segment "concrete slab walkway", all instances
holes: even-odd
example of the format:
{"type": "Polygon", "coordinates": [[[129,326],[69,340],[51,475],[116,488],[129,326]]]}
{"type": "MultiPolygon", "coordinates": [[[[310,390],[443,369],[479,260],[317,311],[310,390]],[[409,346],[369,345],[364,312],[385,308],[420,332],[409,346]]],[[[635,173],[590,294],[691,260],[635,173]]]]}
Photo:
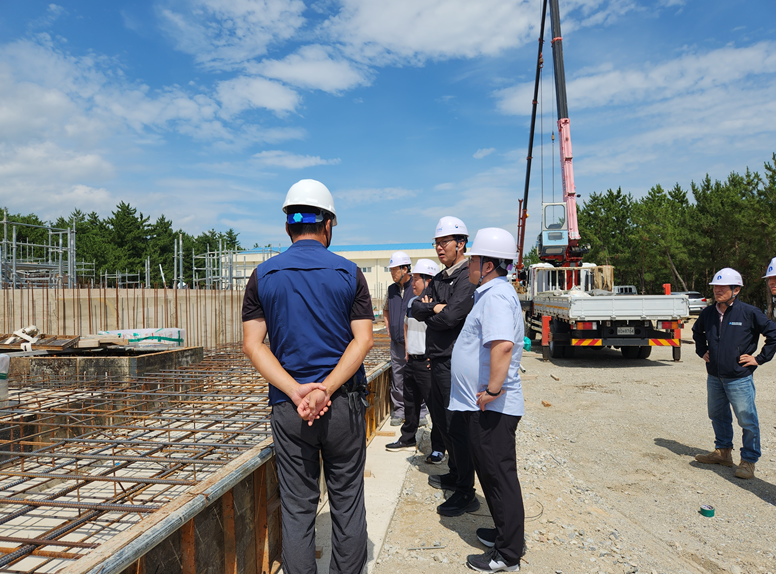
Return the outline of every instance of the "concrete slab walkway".
{"type": "MultiPolygon", "coordinates": [[[[385,445],[398,439],[400,427],[391,427],[387,419],[380,430],[385,431],[394,431],[394,436],[375,436],[367,450],[365,486],[365,501],[367,513],[368,543],[368,555],[367,572],[371,573],[380,552],[401,493],[402,487],[414,453],[410,452],[390,452],[385,450],[385,445]]],[[[331,527],[328,503],[322,507],[316,522],[316,546],[322,548],[321,557],[317,560],[318,574],[328,574],[331,551],[330,541],[331,527]]]]}

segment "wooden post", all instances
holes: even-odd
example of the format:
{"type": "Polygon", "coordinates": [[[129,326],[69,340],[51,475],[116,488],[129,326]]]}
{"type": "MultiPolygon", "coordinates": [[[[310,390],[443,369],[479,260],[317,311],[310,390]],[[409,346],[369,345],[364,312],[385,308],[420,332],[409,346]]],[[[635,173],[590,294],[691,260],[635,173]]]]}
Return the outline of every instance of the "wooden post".
{"type": "Polygon", "coordinates": [[[196,548],[196,536],[194,523],[194,519],[191,519],[181,527],[182,570],[182,574],[196,574],[195,552],[196,548]]]}
{"type": "Polygon", "coordinates": [[[270,574],[269,539],[267,507],[266,470],[266,463],[253,472],[254,492],[254,513],[256,556],[256,574],[270,574]]]}
{"type": "Polygon", "coordinates": [[[235,527],[235,515],[233,495],[233,490],[228,490],[221,498],[222,504],[222,508],[224,535],[224,549],[225,563],[224,574],[237,574],[236,542],[235,527]]]}

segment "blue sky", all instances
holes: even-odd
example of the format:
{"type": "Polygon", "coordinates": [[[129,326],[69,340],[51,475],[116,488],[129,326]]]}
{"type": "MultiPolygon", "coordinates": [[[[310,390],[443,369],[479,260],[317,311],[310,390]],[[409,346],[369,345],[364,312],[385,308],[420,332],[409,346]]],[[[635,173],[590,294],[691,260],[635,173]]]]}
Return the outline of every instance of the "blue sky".
{"type": "MultiPolygon", "coordinates": [[[[189,233],[234,227],[244,245],[285,243],[280,207],[287,188],[302,177],[320,179],[333,191],[338,212],[337,244],[429,242],[438,217],[456,214],[471,230],[496,225],[515,231],[525,174],[525,159],[541,0],[317,0],[183,0],[46,2],[5,0],[0,5],[0,205],[52,219],[75,208],[107,215],[121,199],[154,218],[163,213],[189,233]]],[[[750,168],[760,171],[776,149],[776,2],[733,0],[560,0],[577,191],[583,202],[590,193],[619,187],[638,196],[657,183],[667,187],[750,168]]],[[[545,44],[545,196],[552,196],[551,150],[548,136],[554,127],[550,47],[545,44]]],[[[537,133],[528,235],[532,242],[539,225],[539,137],[537,133]]],[[[556,197],[560,197],[560,177],[556,174],[556,197]]]]}

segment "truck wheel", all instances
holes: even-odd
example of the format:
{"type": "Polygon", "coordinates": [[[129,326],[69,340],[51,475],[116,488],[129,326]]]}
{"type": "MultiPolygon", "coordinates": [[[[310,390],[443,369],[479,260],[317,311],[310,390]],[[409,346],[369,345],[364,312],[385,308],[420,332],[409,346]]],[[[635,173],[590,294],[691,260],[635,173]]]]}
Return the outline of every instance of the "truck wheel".
{"type": "Polygon", "coordinates": [[[526,335],[531,341],[535,341],[537,335],[537,331],[533,329],[531,319],[531,315],[526,311],[524,318],[525,331],[526,335]]]}
{"type": "Polygon", "coordinates": [[[621,350],[623,357],[627,359],[634,359],[638,358],[639,354],[639,347],[631,346],[622,346],[621,350]]]}
{"type": "Polygon", "coordinates": [[[652,347],[650,346],[640,346],[638,352],[638,358],[641,359],[646,359],[650,356],[652,351],[652,347]]]}
{"type": "Polygon", "coordinates": [[[673,355],[673,360],[678,363],[681,359],[681,347],[673,347],[672,349],[673,355]]]}
{"type": "Polygon", "coordinates": [[[550,341],[549,346],[549,353],[552,358],[556,359],[564,357],[565,353],[564,354],[565,347],[557,344],[555,341],[550,341]]]}

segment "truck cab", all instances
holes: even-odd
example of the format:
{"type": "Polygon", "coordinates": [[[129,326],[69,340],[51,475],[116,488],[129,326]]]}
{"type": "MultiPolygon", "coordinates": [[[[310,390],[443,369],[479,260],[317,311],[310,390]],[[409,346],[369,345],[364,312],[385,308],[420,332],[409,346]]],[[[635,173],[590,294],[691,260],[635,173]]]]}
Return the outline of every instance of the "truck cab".
{"type": "Polygon", "coordinates": [[[569,234],[566,213],[566,203],[548,203],[543,205],[542,230],[538,238],[538,252],[540,257],[553,256],[559,256],[565,254],[569,244],[569,234]]]}

